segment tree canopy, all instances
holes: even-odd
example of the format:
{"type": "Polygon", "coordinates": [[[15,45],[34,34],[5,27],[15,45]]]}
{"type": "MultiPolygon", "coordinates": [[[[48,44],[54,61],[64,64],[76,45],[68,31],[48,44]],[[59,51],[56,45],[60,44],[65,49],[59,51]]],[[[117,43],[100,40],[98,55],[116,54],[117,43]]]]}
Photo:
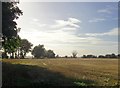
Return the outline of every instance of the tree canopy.
{"type": "Polygon", "coordinates": [[[19,30],[18,26],[17,28],[17,23],[14,21],[16,20],[20,17],[19,16],[23,14],[23,13],[19,8],[17,5],[17,2],[2,2],[2,31],[4,39],[6,38],[10,38],[18,36],[17,33],[19,30]]]}
{"type": "Polygon", "coordinates": [[[44,47],[44,45],[40,45],[39,43],[39,45],[34,47],[32,51],[32,55],[36,58],[46,58],[44,57],[49,58],[55,58],[55,52],[54,54],[53,50],[46,50],[44,47]]]}
{"type": "Polygon", "coordinates": [[[44,45],[40,45],[39,43],[39,45],[34,47],[32,51],[32,55],[36,58],[44,58],[45,56],[45,50],[44,45]]]}
{"type": "Polygon", "coordinates": [[[55,58],[55,52],[54,54],[53,50],[47,50],[46,53],[46,57],[49,58],[55,58]]]}
{"type": "Polygon", "coordinates": [[[22,56],[22,58],[24,58],[26,54],[27,53],[31,51],[31,47],[34,45],[27,40],[28,39],[21,39],[20,46],[20,52],[22,56]]]}

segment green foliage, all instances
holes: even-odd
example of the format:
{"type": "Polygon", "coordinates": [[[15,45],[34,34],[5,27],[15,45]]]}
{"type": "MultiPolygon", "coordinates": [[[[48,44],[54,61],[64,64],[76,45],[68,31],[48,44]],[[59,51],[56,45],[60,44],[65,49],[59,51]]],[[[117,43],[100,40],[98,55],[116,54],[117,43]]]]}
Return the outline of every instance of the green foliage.
{"type": "Polygon", "coordinates": [[[4,39],[6,38],[10,38],[18,36],[17,35],[17,33],[19,28],[17,28],[17,23],[14,21],[19,18],[19,16],[23,14],[23,12],[18,8],[17,3],[18,2],[2,2],[2,31],[4,39]]]}
{"type": "Polygon", "coordinates": [[[49,58],[55,58],[55,52],[54,54],[53,50],[47,50],[46,53],[46,57],[49,58]]]}
{"type": "Polygon", "coordinates": [[[39,45],[34,47],[32,51],[32,56],[33,54],[35,58],[44,58],[46,53],[45,50],[44,45],[40,45],[39,43],[39,45]]]}
{"type": "Polygon", "coordinates": [[[55,52],[54,54],[53,50],[46,50],[44,47],[44,45],[40,45],[39,43],[39,45],[34,47],[32,51],[32,56],[33,54],[35,58],[46,58],[44,57],[51,58],[55,58],[55,52]]]}
{"type": "Polygon", "coordinates": [[[3,39],[4,41],[2,43],[5,53],[10,53],[11,55],[11,52],[13,57],[14,55],[14,53],[20,45],[20,39],[18,35],[18,33],[20,30],[21,29],[17,27],[17,24],[15,20],[19,18],[19,16],[23,14],[23,13],[19,8],[17,5],[19,3],[15,2],[2,2],[2,29],[3,39]]]}
{"type": "Polygon", "coordinates": [[[22,53],[23,57],[24,58],[26,54],[27,53],[31,51],[31,47],[34,45],[32,44],[26,39],[21,39],[20,46],[20,52],[22,53]]]}
{"type": "Polygon", "coordinates": [[[20,45],[20,41],[19,37],[13,38],[15,37],[11,38],[5,41],[5,42],[3,46],[5,50],[5,52],[11,53],[16,51],[16,50],[20,45]]]}

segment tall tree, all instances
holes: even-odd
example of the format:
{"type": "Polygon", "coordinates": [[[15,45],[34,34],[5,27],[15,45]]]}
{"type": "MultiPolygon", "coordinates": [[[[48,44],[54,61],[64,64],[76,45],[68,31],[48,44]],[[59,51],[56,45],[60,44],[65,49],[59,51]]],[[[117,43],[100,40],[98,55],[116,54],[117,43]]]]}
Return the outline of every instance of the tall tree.
{"type": "Polygon", "coordinates": [[[23,58],[27,55],[25,54],[31,51],[31,47],[34,45],[27,40],[28,39],[21,39],[20,48],[20,50],[22,58],[23,58]]]}
{"type": "Polygon", "coordinates": [[[34,47],[32,51],[32,55],[36,58],[44,58],[46,54],[45,51],[44,45],[40,45],[39,43],[39,45],[34,47]]]}
{"type": "Polygon", "coordinates": [[[17,24],[15,20],[16,20],[20,17],[19,16],[23,14],[23,12],[19,9],[18,5],[17,7],[18,2],[2,2],[2,33],[4,42],[3,40],[2,44],[5,51],[5,53],[12,52],[13,53],[17,47],[18,46],[20,45],[17,43],[21,43],[19,42],[18,41],[18,36],[19,38],[18,33],[20,28],[17,27],[17,24]]]}

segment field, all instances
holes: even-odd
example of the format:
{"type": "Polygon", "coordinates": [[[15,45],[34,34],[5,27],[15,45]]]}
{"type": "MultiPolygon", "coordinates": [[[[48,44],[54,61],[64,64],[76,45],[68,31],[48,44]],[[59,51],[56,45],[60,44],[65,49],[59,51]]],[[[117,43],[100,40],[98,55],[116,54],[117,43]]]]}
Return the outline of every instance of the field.
{"type": "Polygon", "coordinates": [[[53,86],[114,86],[118,85],[118,59],[79,59],[81,58],[73,59],[64,59],[57,58],[59,59],[4,59],[2,60],[3,70],[3,85],[6,86],[10,85],[13,86],[53,86]]]}

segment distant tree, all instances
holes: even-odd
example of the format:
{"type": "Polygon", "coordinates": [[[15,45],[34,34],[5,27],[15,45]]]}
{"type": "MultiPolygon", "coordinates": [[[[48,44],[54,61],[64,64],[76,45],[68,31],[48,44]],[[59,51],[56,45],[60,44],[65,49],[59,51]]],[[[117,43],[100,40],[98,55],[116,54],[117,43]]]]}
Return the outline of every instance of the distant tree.
{"type": "Polygon", "coordinates": [[[66,58],[68,58],[67,54],[65,57],[66,58]]]}
{"type": "Polygon", "coordinates": [[[49,58],[55,58],[55,52],[54,54],[53,50],[47,50],[46,53],[46,57],[49,58]]]}
{"type": "Polygon", "coordinates": [[[78,53],[76,52],[78,51],[73,51],[72,54],[73,58],[76,58],[78,53]]]}
{"type": "Polygon", "coordinates": [[[120,58],[120,54],[118,54],[118,58],[120,58]]]}
{"type": "Polygon", "coordinates": [[[87,58],[87,56],[85,55],[83,55],[82,58],[87,58]]]}
{"type": "Polygon", "coordinates": [[[113,52],[111,55],[111,58],[117,58],[117,57],[113,52]]]}
{"type": "Polygon", "coordinates": [[[30,52],[31,51],[31,47],[34,45],[31,43],[26,39],[21,39],[20,48],[20,54],[23,59],[26,55],[26,53],[30,52]]]}
{"type": "Polygon", "coordinates": [[[103,55],[99,55],[98,58],[105,58],[105,56],[103,55]]]}
{"type": "Polygon", "coordinates": [[[97,58],[97,56],[93,55],[86,55],[86,58],[97,58]]]}
{"type": "Polygon", "coordinates": [[[105,58],[117,58],[117,56],[113,53],[111,54],[107,54],[106,53],[105,58]]]}
{"type": "Polygon", "coordinates": [[[46,52],[44,51],[46,51],[44,47],[44,45],[40,45],[39,43],[39,45],[34,47],[32,51],[32,55],[36,58],[44,58],[46,54],[46,52]]]}
{"type": "Polygon", "coordinates": [[[93,58],[97,58],[97,56],[93,55],[93,58]]]}
{"type": "Polygon", "coordinates": [[[105,58],[111,58],[111,54],[107,54],[106,53],[105,58]]]}

